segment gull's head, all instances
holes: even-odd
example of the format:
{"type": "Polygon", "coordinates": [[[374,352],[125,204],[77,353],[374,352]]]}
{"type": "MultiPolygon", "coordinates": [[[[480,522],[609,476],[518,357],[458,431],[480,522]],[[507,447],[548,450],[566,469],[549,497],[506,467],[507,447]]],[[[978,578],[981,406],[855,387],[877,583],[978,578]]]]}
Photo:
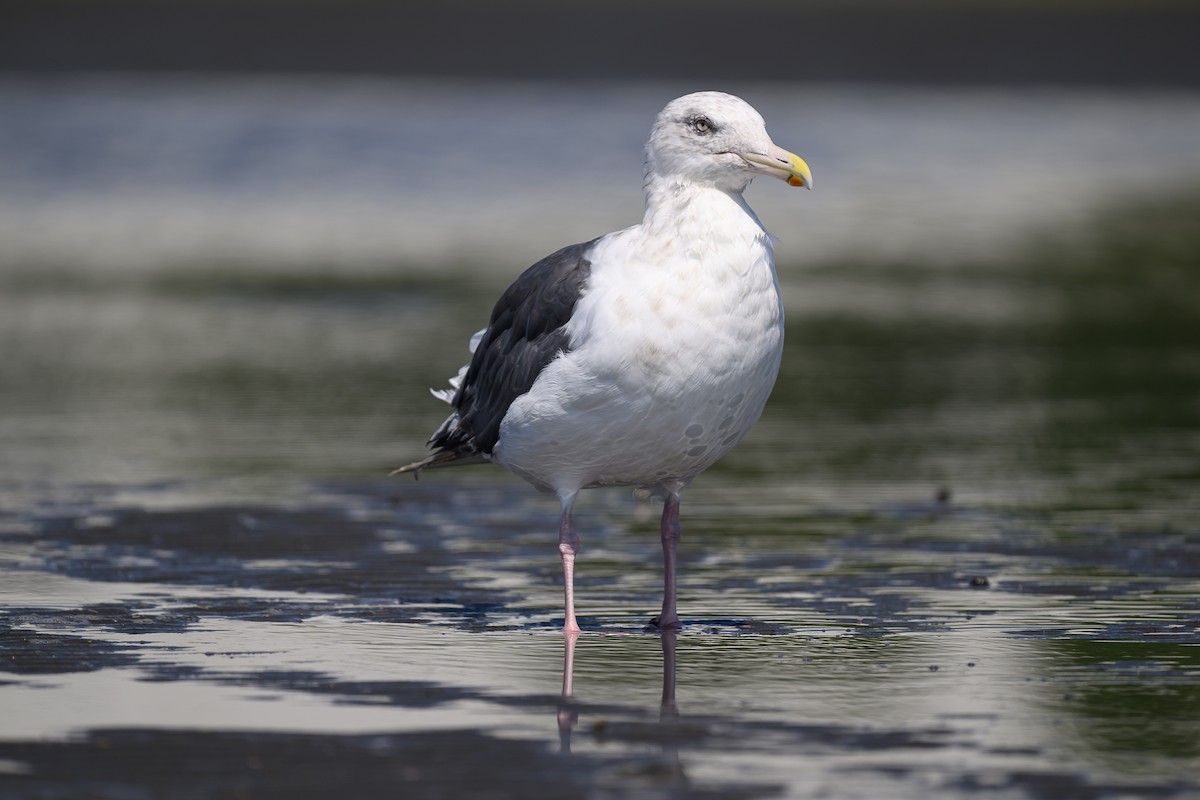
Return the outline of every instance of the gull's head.
{"type": "Polygon", "coordinates": [[[774,144],[767,132],[762,116],[744,100],[729,94],[708,91],[689,94],[672,101],[658,114],[646,146],[646,177],[672,179],[685,183],[711,186],[727,191],[742,192],[757,174],[778,177],[793,186],[811,188],[812,176],[807,164],[798,156],[774,144]]]}

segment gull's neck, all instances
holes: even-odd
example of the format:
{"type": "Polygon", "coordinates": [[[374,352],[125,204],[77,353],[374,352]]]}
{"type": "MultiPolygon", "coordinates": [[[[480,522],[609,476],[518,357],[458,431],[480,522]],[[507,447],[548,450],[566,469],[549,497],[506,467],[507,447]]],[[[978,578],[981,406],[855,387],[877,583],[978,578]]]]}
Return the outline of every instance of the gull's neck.
{"type": "Polygon", "coordinates": [[[710,183],[699,183],[648,173],[645,180],[645,212],[641,227],[645,235],[653,237],[668,235],[678,232],[685,233],[694,240],[769,236],[758,217],[746,202],[742,193],[750,181],[734,189],[721,188],[710,183]]]}

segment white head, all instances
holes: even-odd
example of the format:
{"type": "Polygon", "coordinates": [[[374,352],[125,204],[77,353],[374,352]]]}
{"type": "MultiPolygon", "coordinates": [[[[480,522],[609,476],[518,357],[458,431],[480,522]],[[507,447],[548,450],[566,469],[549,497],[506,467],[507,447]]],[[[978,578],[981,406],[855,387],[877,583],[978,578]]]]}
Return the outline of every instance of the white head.
{"type": "Polygon", "coordinates": [[[742,99],[725,93],[708,91],[689,94],[671,101],[656,118],[646,148],[646,180],[665,179],[687,184],[712,186],[725,191],[742,192],[757,174],[765,174],[780,178],[794,186],[812,187],[811,171],[800,157],[775,145],[767,133],[762,115],[742,99]]]}

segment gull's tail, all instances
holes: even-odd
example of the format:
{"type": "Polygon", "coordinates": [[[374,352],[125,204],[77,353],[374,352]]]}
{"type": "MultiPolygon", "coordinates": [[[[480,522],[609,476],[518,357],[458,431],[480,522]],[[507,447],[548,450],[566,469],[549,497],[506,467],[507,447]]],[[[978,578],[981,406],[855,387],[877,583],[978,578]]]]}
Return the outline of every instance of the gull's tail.
{"type": "Polygon", "coordinates": [[[401,474],[410,472],[414,473],[414,478],[419,479],[421,470],[428,468],[438,468],[454,466],[462,466],[481,463],[486,463],[488,459],[479,451],[468,445],[464,445],[453,449],[438,450],[423,460],[405,465],[393,471],[391,475],[401,474]]]}
{"type": "MultiPolygon", "coordinates": [[[[481,452],[474,443],[474,437],[459,435],[458,440],[468,440],[458,445],[440,447],[432,454],[423,460],[405,465],[393,471],[389,475],[396,475],[410,472],[414,473],[414,478],[419,479],[421,470],[428,468],[437,468],[489,462],[488,456],[481,452]]],[[[434,396],[453,406],[459,389],[469,369],[469,365],[464,365],[454,377],[450,379],[450,389],[430,390],[434,396]]],[[[447,435],[458,428],[459,416],[456,409],[430,439],[429,444],[433,445],[439,441],[444,441],[447,435]]],[[[487,328],[475,333],[470,340],[469,349],[474,354],[487,328]]]]}

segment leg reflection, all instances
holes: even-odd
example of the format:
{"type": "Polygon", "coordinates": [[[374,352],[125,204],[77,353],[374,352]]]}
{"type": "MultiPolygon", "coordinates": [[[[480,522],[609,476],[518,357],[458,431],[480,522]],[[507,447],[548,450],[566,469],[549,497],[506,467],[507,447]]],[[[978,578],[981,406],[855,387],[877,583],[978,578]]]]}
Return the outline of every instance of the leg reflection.
{"type": "Polygon", "coordinates": [[[675,679],[676,675],[676,649],[678,630],[668,628],[661,633],[661,643],[663,655],[663,680],[660,718],[666,719],[678,716],[675,693],[676,687],[675,679]]]}
{"type": "MultiPolygon", "coordinates": [[[[564,650],[562,691],[557,713],[557,722],[560,744],[560,752],[570,753],[572,732],[578,725],[579,713],[574,704],[573,689],[573,674],[575,650],[579,633],[567,633],[564,637],[564,650]]],[[[663,660],[660,720],[666,722],[678,718],[678,709],[676,703],[676,651],[679,630],[664,630],[660,636],[663,660]]],[[[673,749],[664,745],[665,754],[674,756],[676,762],[679,758],[673,749]]]]}
{"type": "Polygon", "coordinates": [[[573,691],[573,669],[575,648],[579,635],[578,630],[564,632],[564,658],[562,692],[557,717],[561,752],[569,754],[571,745],[571,733],[578,722],[578,712],[572,707],[573,691]]]}
{"type": "Polygon", "coordinates": [[[662,746],[663,763],[673,776],[671,783],[681,786],[686,785],[687,780],[677,747],[672,736],[666,733],[667,729],[673,726],[679,715],[675,697],[676,681],[676,649],[678,629],[667,629],[661,635],[661,644],[663,656],[663,668],[662,691],[660,714],[660,725],[663,729],[662,746]]]}

